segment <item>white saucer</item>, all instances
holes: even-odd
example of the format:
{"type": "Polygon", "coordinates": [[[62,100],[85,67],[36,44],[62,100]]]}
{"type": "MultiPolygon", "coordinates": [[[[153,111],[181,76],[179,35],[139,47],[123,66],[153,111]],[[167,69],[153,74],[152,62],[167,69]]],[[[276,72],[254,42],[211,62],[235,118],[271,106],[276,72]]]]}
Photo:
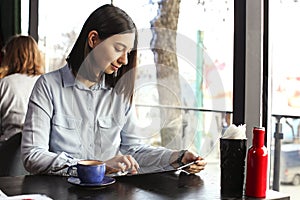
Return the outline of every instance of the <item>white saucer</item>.
{"type": "Polygon", "coordinates": [[[81,183],[80,179],[76,177],[70,177],[68,178],[68,182],[74,185],[85,187],[102,187],[110,185],[114,183],[115,183],[116,180],[114,178],[105,176],[101,182],[99,183],[81,183]]]}

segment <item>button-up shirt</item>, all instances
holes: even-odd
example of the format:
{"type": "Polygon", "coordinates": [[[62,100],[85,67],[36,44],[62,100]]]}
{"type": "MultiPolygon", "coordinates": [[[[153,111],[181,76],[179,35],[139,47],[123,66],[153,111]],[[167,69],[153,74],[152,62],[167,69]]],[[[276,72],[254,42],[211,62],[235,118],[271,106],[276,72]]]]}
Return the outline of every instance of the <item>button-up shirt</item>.
{"type": "Polygon", "coordinates": [[[67,65],[60,69],[43,75],[37,80],[30,99],[22,136],[22,156],[24,163],[26,169],[32,173],[39,173],[58,174],[65,175],[67,166],[74,165],[79,159],[90,159],[107,160],[115,156],[119,153],[132,155],[137,161],[141,168],[141,172],[147,172],[167,169],[171,169],[169,162],[172,151],[162,147],[157,148],[142,144],[141,139],[135,131],[135,109],[134,105],[124,98],[124,94],[117,94],[113,88],[107,87],[103,81],[89,88],[75,78],[70,68],[67,65]]]}

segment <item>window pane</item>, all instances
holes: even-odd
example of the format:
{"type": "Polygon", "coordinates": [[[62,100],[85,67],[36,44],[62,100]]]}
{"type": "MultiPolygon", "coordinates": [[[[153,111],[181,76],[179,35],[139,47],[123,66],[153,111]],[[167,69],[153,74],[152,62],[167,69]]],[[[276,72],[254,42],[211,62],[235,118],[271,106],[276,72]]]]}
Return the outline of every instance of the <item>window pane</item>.
{"type": "Polygon", "coordinates": [[[76,0],[78,1],[70,0],[52,0],[50,1],[39,1],[39,45],[41,49],[45,54],[46,71],[51,71],[59,68],[63,66],[68,55],[86,19],[90,14],[93,11],[99,6],[106,3],[110,3],[110,1],[89,0],[88,3],[85,1],[76,0]]]}
{"type": "MultiPolygon", "coordinates": [[[[299,195],[299,189],[300,185],[293,185],[293,183],[300,184],[300,175],[299,177],[300,167],[299,159],[300,151],[299,137],[300,117],[300,70],[299,72],[300,63],[298,50],[300,45],[300,28],[296,25],[299,24],[300,12],[300,4],[298,1],[278,0],[273,1],[269,1],[270,6],[269,29],[269,34],[270,38],[269,47],[270,58],[269,62],[272,75],[271,77],[272,89],[272,135],[277,131],[279,133],[283,133],[283,138],[281,141],[280,164],[280,170],[279,179],[280,183],[279,187],[281,192],[291,195],[291,199],[297,199],[299,195]],[[282,131],[276,128],[276,124],[281,125],[282,127],[282,131]],[[278,115],[282,115],[281,119],[278,115]]],[[[274,151],[271,151],[271,178],[270,185],[272,186],[274,162],[274,151]]],[[[274,149],[274,138],[272,137],[271,144],[271,149],[274,149]]]]}

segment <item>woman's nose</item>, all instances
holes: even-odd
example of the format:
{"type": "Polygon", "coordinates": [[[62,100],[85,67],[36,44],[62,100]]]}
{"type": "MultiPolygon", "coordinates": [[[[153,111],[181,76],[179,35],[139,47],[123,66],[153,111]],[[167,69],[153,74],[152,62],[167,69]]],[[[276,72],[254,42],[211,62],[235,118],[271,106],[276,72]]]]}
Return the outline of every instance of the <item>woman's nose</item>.
{"type": "Polygon", "coordinates": [[[119,57],[118,62],[123,65],[127,65],[128,63],[128,57],[127,53],[124,53],[124,55],[123,53],[121,57],[119,57]]]}

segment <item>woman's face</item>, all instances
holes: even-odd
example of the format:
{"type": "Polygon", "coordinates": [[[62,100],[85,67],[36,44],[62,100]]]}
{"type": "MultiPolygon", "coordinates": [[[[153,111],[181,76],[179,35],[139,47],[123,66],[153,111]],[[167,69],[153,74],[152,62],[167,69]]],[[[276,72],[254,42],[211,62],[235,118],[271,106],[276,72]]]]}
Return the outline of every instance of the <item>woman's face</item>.
{"type": "Polygon", "coordinates": [[[91,52],[95,61],[97,66],[95,69],[95,73],[99,73],[99,72],[103,71],[108,74],[111,74],[118,71],[119,68],[128,63],[128,55],[133,48],[134,46],[135,34],[133,33],[127,33],[125,34],[117,34],[110,37],[102,41],[98,39],[95,43],[95,47],[91,52]]]}

